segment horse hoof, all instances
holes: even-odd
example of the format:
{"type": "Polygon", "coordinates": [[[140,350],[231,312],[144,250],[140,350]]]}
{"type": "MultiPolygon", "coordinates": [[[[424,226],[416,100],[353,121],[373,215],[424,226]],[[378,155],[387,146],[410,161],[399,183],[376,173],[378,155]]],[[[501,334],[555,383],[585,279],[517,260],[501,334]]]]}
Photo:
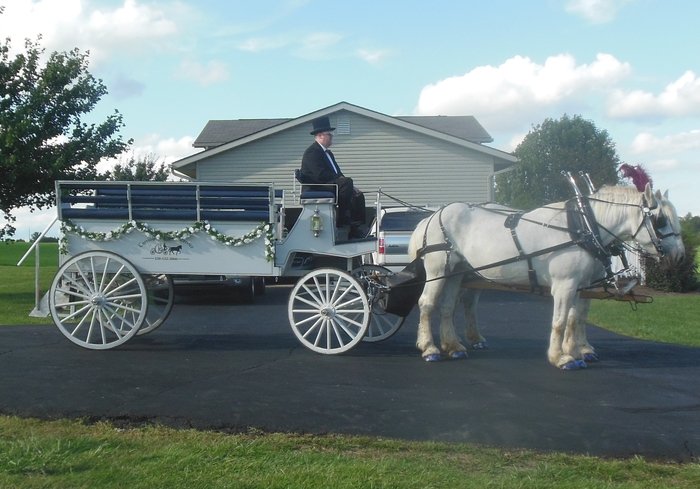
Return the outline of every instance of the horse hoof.
{"type": "Polygon", "coordinates": [[[468,357],[468,355],[466,351],[455,351],[450,354],[450,358],[454,360],[463,359],[469,358],[468,357]]]}
{"type": "Polygon", "coordinates": [[[436,353],[432,354],[430,354],[423,356],[424,361],[429,362],[437,362],[441,361],[441,355],[436,353]]]}
{"type": "Polygon", "coordinates": [[[563,364],[560,368],[560,369],[565,370],[578,370],[587,368],[587,365],[585,361],[581,360],[573,360],[563,364]]]}
{"type": "Polygon", "coordinates": [[[488,349],[488,343],[485,341],[478,341],[480,342],[473,343],[470,347],[474,350],[483,350],[488,349]]]}
{"type": "Polygon", "coordinates": [[[585,353],[583,356],[583,361],[587,362],[588,363],[594,363],[599,361],[600,360],[599,356],[596,353],[592,352],[588,352],[590,353],[585,353]]]}

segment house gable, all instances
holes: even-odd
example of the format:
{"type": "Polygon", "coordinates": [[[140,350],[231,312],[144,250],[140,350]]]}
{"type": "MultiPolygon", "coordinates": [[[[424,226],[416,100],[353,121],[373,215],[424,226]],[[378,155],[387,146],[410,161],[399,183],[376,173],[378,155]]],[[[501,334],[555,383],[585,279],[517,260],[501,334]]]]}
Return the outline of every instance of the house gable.
{"type": "Polygon", "coordinates": [[[184,174],[202,181],[227,181],[265,183],[274,183],[275,187],[285,189],[291,198],[294,169],[299,168],[303,152],[314,140],[309,133],[312,119],[326,114],[336,128],[333,150],[345,174],[352,177],[356,186],[368,194],[368,204],[374,200],[371,194],[379,189],[399,199],[418,204],[436,205],[453,201],[490,201],[491,178],[495,170],[511,166],[517,160],[511,155],[453,135],[442,133],[409,120],[391,117],[348,104],[341,103],[296,119],[278,119],[276,124],[261,128],[255,132],[175,162],[173,167],[184,174]]]}

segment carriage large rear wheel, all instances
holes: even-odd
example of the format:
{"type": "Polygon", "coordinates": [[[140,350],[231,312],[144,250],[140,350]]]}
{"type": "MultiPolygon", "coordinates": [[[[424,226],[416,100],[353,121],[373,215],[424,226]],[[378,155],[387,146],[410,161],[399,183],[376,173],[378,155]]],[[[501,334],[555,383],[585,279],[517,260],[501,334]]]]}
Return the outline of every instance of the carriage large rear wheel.
{"type": "Polygon", "coordinates": [[[136,334],[143,323],[147,314],[148,300],[147,290],[144,281],[134,266],[117,254],[103,251],[88,251],[71,258],[60,267],[53,281],[49,295],[49,306],[53,320],[63,335],[76,344],[84,348],[101,350],[113,348],[126,342],[136,334]]]}
{"type": "MultiPolygon", "coordinates": [[[[373,293],[368,293],[371,315],[368,329],[363,341],[368,342],[377,342],[386,340],[395,334],[400,328],[405,321],[405,317],[399,316],[386,312],[382,306],[383,302],[381,299],[386,292],[379,290],[374,290],[373,293]]],[[[393,274],[388,268],[382,266],[371,264],[366,264],[353,269],[351,273],[361,284],[366,290],[372,287],[372,284],[379,282],[381,278],[393,274]]]]}
{"type": "Polygon", "coordinates": [[[174,287],[172,278],[168,275],[162,274],[157,275],[147,275],[143,276],[147,291],[148,299],[148,307],[146,316],[143,324],[138,330],[137,335],[143,335],[151,332],[160,327],[167,318],[174,304],[174,287]]]}
{"type": "Polygon", "coordinates": [[[302,344],[313,351],[324,354],[338,354],[349,350],[362,340],[366,333],[369,324],[370,310],[366,295],[360,283],[348,273],[337,269],[323,268],[313,271],[302,277],[292,290],[288,304],[288,313],[290,324],[294,333],[302,344]]]}

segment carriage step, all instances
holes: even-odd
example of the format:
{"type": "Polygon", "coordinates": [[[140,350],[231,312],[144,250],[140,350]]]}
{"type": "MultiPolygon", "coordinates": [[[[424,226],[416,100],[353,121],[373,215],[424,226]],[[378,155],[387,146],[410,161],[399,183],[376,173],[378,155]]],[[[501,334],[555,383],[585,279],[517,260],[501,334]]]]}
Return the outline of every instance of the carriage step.
{"type": "Polygon", "coordinates": [[[48,317],[50,314],[48,300],[49,293],[47,291],[38,303],[29,314],[30,317],[48,317]]]}

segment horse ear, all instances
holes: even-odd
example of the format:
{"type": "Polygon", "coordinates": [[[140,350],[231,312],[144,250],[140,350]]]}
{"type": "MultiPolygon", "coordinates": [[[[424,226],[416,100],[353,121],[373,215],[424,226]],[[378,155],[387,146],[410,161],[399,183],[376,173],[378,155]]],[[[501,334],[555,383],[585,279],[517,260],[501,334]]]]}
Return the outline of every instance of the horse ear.
{"type": "Polygon", "coordinates": [[[647,204],[650,208],[654,208],[656,205],[656,199],[649,183],[647,183],[644,190],[644,196],[646,200],[647,204]]]}

